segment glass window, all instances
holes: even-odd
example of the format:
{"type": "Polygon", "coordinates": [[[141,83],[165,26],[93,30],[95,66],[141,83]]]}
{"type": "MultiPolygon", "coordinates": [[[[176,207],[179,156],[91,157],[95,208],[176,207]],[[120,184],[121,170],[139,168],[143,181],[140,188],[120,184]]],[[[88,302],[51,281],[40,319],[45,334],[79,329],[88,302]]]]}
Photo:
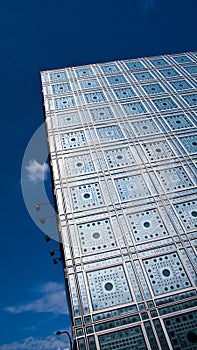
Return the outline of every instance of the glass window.
{"type": "Polygon", "coordinates": [[[197,105],[197,94],[191,94],[193,95],[188,95],[182,96],[187,103],[191,106],[197,105]]]}
{"type": "Polygon", "coordinates": [[[72,91],[71,90],[71,88],[69,83],[64,83],[62,84],[58,84],[52,85],[52,90],[53,94],[60,94],[68,92],[72,91]]]}
{"type": "Polygon", "coordinates": [[[118,89],[114,90],[115,93],[117,97],[121,99],[122,98],[127,98],[136,96],[136,95],[132,88],[121,88],[123,89],[118,89]]]}
{"type": "Polygon", "coordinates": [[[101,66],[102,71],[105,73],[115,73],[120,71],[118,67],[116,66],[118,65],[112,64],[110,65],[105,65],[101,66]]]}
{"type": "Polygon", "coordinates": [[[65,80],[67,77],[66,73],[61,71],[60,72],[50,73],[49,76],[50,77],[50,81],[58,81],[65,80]]]}
{"type": "Polygon", "coordinates": [[[124,104],[123,107],[127,115],[139,114],[146,113],[146,110],[144,106],[141,102],[134,102],[132,103],[124,104]]]}
{"type": "Polygon", "coordinates": [[[69,96],[67,97],[59,98],[55,98],[54,101],[55,107],[56,109],[60,109],[69,108],[75,106],[75,104],[74,97],[69,96]]]}
{"type": "Polygon", "coordinates": [[[169,64],[165,59],[161,58],[156,58],[158,59],[150,59],[150,61],[155,67],[166,66],[164,65],[169,65],[169,64]]]}
{"type": "Polygon", "coordinates": [[[86,65],[84,68],[80,68],[76,69],[76,73],[78,77],[85,77],[89,76],[94,75],[93,71],[90,67],[86,67],[86,65]]]}
{"type": "Polygon", "coordinates": [[[84,80],[80,81],[81,88],[83,89],[95,87],[99,87],[99,84],[97,80],[95,79],[91,79],[87,80],[84,80]]]}
{"type": "Polygon", "coordinates": [[[188,66],[183,68],[189,73],[192,74],[197,74],[197,66],[195,65],[193,66],[188,66]]]}
{"type": "Polygon", "coordinates": [[[178,63],[184,63],[191,62],[191,60],[188,56],[184,55],[179,55],[181,56],[173,56],[175,57],[172,56],[174,60],[178,63]]]}

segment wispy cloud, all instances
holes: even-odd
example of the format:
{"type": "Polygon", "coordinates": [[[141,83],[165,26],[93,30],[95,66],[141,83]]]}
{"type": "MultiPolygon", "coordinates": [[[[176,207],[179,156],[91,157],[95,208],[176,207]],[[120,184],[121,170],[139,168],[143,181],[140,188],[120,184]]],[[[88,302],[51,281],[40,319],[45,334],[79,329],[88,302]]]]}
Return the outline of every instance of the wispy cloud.
{"type": "Polygon", "coordinates": [[[157,3],[159,1],[155,0],[137,0],[139,5],[141,14],[145,15],[146,14],[150,11],[154,11],[156,9],[157,3]]]}
{"type": "Polygon", "coordinates": [[[47,172],[49,171],[49,167],[47,163],[46,162],[42,164],[41,164],[34,159],[32,160],[30,160],[28,165],[25,167],[27,171],[29,180],[33,182],[44,181],[46,180],[47,176],[47,172]]]}
{"type": "Polygon", "coordinates": [[[13,314],[17,314],[25,312],[46,313],[52,313],[56,315],[64,314],[68,314],[68,310],[66,302],[66,297],[64,287],[62,284],[54,282],[49,282],[44,284],[43,284],[38,288],[35,291],[38,296],[37,298],[34,298],[34,300],[29,302],[17,305],[4,307],[4,310],[8,312],[13,314]]]}
{"type": "Polygon", "coordinates": [[[68,349],[65,345],[65,341],[62,341],[58,339],[54,336],[49,336],[45,338],[38,338],[30,337],[26,338],[19,342],[20,341],[13,342],[9,344],[4,344],[0,346],[0,350],[68,350],[68,349]]]}

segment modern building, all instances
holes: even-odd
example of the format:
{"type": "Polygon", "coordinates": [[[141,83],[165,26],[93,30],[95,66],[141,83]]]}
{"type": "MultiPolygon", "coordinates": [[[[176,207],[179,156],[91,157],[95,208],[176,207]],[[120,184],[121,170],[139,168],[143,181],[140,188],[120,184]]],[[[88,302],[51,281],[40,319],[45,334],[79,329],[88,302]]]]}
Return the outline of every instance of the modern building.
{"type": "Polygon", "coordinates": [[[146,350],[197,350],[197,260],[196,249],[197,243],[196,170],[195,165],[197,158],[197,139],[195,126],[197,110],[197,52],[188,52],[180,54],[117,61],[41,72],[44,99],[45,117],[53,176],[54,192],[58,209],[59,226],[65,258],[65,278],[68,283],[72,311],[73,333],[79,350],[146,350]]]}

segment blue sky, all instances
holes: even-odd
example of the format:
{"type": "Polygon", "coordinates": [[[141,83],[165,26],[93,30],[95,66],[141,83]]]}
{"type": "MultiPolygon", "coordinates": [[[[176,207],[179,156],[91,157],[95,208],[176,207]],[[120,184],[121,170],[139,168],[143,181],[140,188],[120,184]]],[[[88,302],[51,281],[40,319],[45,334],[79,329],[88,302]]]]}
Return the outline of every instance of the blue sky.
{"type": "Polygon", "coordinates": [[[0,317],[1,331],[0,350],[63,350],[66,340],[63,336],[58,339],[54,334],[57,329],[68,329],[69,323],[66,304],[64,300],[64,285],[61,264],[54,266],[48,250],[57,247],[57,242],[50,242],[46,245],[43,234],[31,219],[24,204],[21,188],[21,165],[26,147],[32,136],[43,121],[41,88],[39,72],[43,70],[120,59],[196,50],[197,18],[197,0],[103,0],[97,1],[83,0],[0,0],[0,37],[1,88],[1,151],[1,252],[1,286],[0,317]]]}

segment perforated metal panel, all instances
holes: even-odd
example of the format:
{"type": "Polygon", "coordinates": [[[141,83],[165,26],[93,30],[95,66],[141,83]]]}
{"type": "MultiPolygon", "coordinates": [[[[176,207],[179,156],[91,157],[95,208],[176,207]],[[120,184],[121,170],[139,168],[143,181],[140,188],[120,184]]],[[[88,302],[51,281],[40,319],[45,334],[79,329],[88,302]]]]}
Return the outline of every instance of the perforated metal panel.
{"type": "Polygon", "coordinates": [[[69,83],[63,83],[61,84],[56,84],[52,85],[52,90],[53,94],[63,94],[71,91],[71,88],[69,83]]]}
{"type": "Polygon", "coordinates": [[[95,171],[95,168],[91,157],[90,154],[82,154],[84,155],[80,155],[72,157],[65,158],[65,166],[68,176],[75,176],[81,174],[87,174],[87,173],[95,171]]]}
{"type": "Polygon", "coordinates": [[[91,79],[87,80],[81,80],[80,83],[82,89],[88,89],[96,87],[99,87],[99,83],[98,80],[94,79],[91,79]]]}
{"type": "Polygon", "coordinates": [[[189,279],[177,253],[169,253],[171,254],[166,254],[156,257],[143,260],[145,269],[155,295],[165,294],[171,291],[188,288],[191,284],[189,279]]]}
{"type": "Polygon", "coordinates": [[[166,78],[168,77],[175,76],[179,76],[180,74],[173,68],[170,68],[166,69],[162,69],[158,71],[162,74],[162,76],[166,78]]]}
{"type": "Polygon", "coordinates": [[[192,74],[197,74],[197,65],[193,65],[195,66],[189,66],[183,68],[189,73],[192,74]]]}
{"type": "Polygon", "coordinates": [[[78,225],[78,232],[81,245],[83,253],[91,253],[95,251],[106,249],[111,249],[115,247],[117,245],[115,239],[112,227],[108,218],[103,220],[99,220],[83,224],[78,225]]]}
{"type": "Polygon", "coordinates": [[[197,105],[197,94],[193,94],[189,95],[186,95],[182,96],[187,103],[191,106],[193,106],[197,105]]]}
{"type": "Polygon", "coordinates": [[[111,126],[99,128],[95,129],[97,130],[98,138],[99,136],[100,141],[104,141],[119,140],[124,138],[124,136],[119,126],[114,125],[112,126],[111,126]]]}
{"type": "Polygon", "coordinates": [[[150,59],[149,61],[156,67],[164,66],[169,64],[165,59],[161,58],[158,58],[154,59],[150,59]]]}
{"type": "Polygon", "coordinates": [[[106,101],[106,98],[103,92],[95,92],[93,93],[89,93],[85,94],[85,98],[88,104],[89,103],[97,103],[101,102],[106,101]]]}
{"type": "Polygon", "coordinates": [[[178,350],[182,349],[189,350],[196,350],[197,336],[197,311],[192,311],[192,312],[181,314],[168,318],[164,320],[166,328],[171,340],[172,345],[174,350],[178,350]]]}
{"type": "Polygon", "coordinates": [[[118,192],[121,200],[123,201],[125,200],[137,198],[147,196],[145,195],[149,195],[149,191],[141,174],[138,175],[130,176],[131,177],[126,177],[118,179],[115,179],[115,183],[117,187],[118,192]]]}
{"type": "Polygon", "coordinates": [[[163,170],[157,171],[157,173],[162,184],[166,191],[170,191],[182,189],[192,186],[192,183],[189,177],[186,173],[184,169],[181,167],[176,167],[178,168],[174,168],[163,170]]]}
{"type": "Polygon", "coordinates": [[[68,97],[56,98],[54,100],[54,104],[56,109],[63,109],[71,107],[74,107],[75,105],[75,101],[73,97],[69,96],[68,97]]]}
{"type": "Polygon", "coordinates": [[[75,210],[80,209],[92,207],[99,206],[104,204],[104,200],[103,200],[99,184],[97,183],[93,183],[95,184],[91,184],[73,187],[71,188],[71,192],[73,207],[75,210]]]}
{"type": "Polygon", "coordinates": [[[137,327],[129,328],[126,330],[124,330],[113,332],[100,336],[99,337],[100,346],[101,350],[113,350],[117,349],[132,350],[136,349],[143,350],[147,350],[147,349],[142,332],[141,327],[139,326],[135,326],[137,327]]]}
{"type": "Polygon", "coordinates": [[[164,98],[155,100],[153,100],[153,102],[159,110],[165,110],[169,109],[176,108],[178,107],[174,101],[169,97],[168,98],[164,98]]]}
{"type": "Polygon", "coordinates": [[[128,103],[123,105],[123,107],[127,115],[131,115],[138,114],[146,113],[146,110],[144,106],[141,102],[134,102],[132,103],[128,103]]]}
{"type": "Polygon", "coordinates": [[[115,73],[120,71],[118,67],[116,66],[118,65],[112,64],[110,65],[102,65],[101,68],[104,73],[115,73]]]}
{"type": "Polygon", "coordinates": [[[114,118],[114,115],[110,107],[101,107],[103,108],[99,108],[91,109],[90,112],[92,117],[94,121],[98,121],[108,119],[114,118]]]}
{"type": "Polygon", "coordinates": [[[67,148],[79,147],[80,146],[86,145],[86,143],[85,136],[83,131],[78,131],[74,132],[70,132],[62,135],[61,137],[62,143],[62,147],[66,149],[67,148]]]}
{"type": "Polygon", "coordinates": [[[190,58],[188,56],[184,55],[180,55],[178,56],[172,56],[174,60],[178,63],[185,63],[192,62],[190,58]]]}
{"type": "Polygon", "coordinates": [[[119,167],[129,165],[135,163],[134,159],[132,156],[130,151],[128,147],[124,147],[126,148],[118,148],[110,150],[106,150],[105,153],[108,165],[111,168],[119,167]]]}
{"type": "Polygon", "coordinates": [[[92,271],[87,273],[88,280],[93,309],[96,310],[112,306],[119,305],[130,302],[132,299],[131,293],[128,284],[124,270],[122,266],[115,266],[110,268],[92,271]]]}
{"type": "Polygon", "coordinates": [[[81,120],[78,112],[69,112],[71,113],[61,114],[57,115],[58,128],[59,127],[65,127],[75,125],[79,125],[81,124],[81,120]]]}
{"type": "Polygon", "coordinates": [[[67,77],[66,72],[62,71],[57,71],[59,72],[50,73],[49,76],[50,77],[50,81],[61,81],[66,79],[67,77]]]}
{"type": "Polygon", "coordinates": [[[154,160],[161,160],[167,158],[169,158],[175,156],[174,152],[172,150],[166,141],[157,141],[159,142],[155,142],[143,144],[143,147],[148,157],[151,161],[154,160]]]}
{"type": "Polygon", "coordinates": [[[165,119],[170,126],[173,130],[176,130],[184,128],[188,128],[193,126],[189,119],[183,114],[178,114],[180,115],[169,116],[165,117],[165,119]]]}
{"type": "Polygon", "coordinates": [[[138,135],[147,135],[157,133],[161,131],[159,129],[153,120],[151,119],[147,119],[145,120],[138,121],[134,122],[131,122],[131,124],[137,136],[138,135]]]}
{"type": "Polygon", "coordinates": [[[150,209],[152,210],[148,210],[128,215],[128,219],[132,230],[132,233],[137,243],[138,242],[146,240],[151,240],[155,238],[162,237],[163,237],[169,234],[168,233],[165,227],[165,225],[162,218],[157,209],[150,209]]]}
{"type": "Polygon", "coordinates": [[[122,75],[114,75],[116,76],[111,76],[107,77],[107,79],[111,86],[112,85],[116,85],[120,84],[125,83],[127,82],[126,78],[122,75]]]}
{"type": "Polygon", "coordinates": [[[142,81],[153,80],[154,78],[154,76],[150,73],[146,71],[142,71],[144,72],[134,73],[133,74],[138,81],[142,81]]]}
{"type": "Polygon", "coordinates": [[[139,61],[129,61],[131,62],[126,62],[127,67],[131,70],[134,70],[141,69],[145,68],[143,64],[139,61]]]}
{"type": "Polygon", "coordinates": [[[132,97],[136,95],[132,88],[121,88],[123,89],[118,89],[114,90],[115,95],[120,99],[125,98],[125,99],[128,98],[132,97]]]}
{"type": "Polygon", "coordinates": [[[82,68],[78,68],[75,70],[77,75],[79,78],[86,77],[93,75],[94,75],[94,73],[92,69],[92,68],[86,66],[82,68]]]}
{"type": "Polygon", "coordinates": [[[165,91],[162,86],[158,83],[156,84],[143,85],[143,89],[145,90],[147,94],[151,94],[164,93],[165,91]]]}
{"type": "Polygon", "coordinates": [[[187,137],[180,137],[180,140],[182,144],[186,149],[188,153],[196,153],[197,151],[197,136],[189,136],[187,137]]]}
{"type": "Polygon", "coordinates": [[[191,200],[193,201],[183,202],[175,205],[176,213],[178,214],[179,218],[184,226],[186,230],[190,230],[195,229],[197,228],[197,203],[195,200],[191,200]]]}
{"type": "Polygon", "coordinates": [[[174,81],[169,83],[178,91],[184,90],[192,88],[192,85],[190,84],[185,80],[180,80],[178,81],[174,81]]]}

